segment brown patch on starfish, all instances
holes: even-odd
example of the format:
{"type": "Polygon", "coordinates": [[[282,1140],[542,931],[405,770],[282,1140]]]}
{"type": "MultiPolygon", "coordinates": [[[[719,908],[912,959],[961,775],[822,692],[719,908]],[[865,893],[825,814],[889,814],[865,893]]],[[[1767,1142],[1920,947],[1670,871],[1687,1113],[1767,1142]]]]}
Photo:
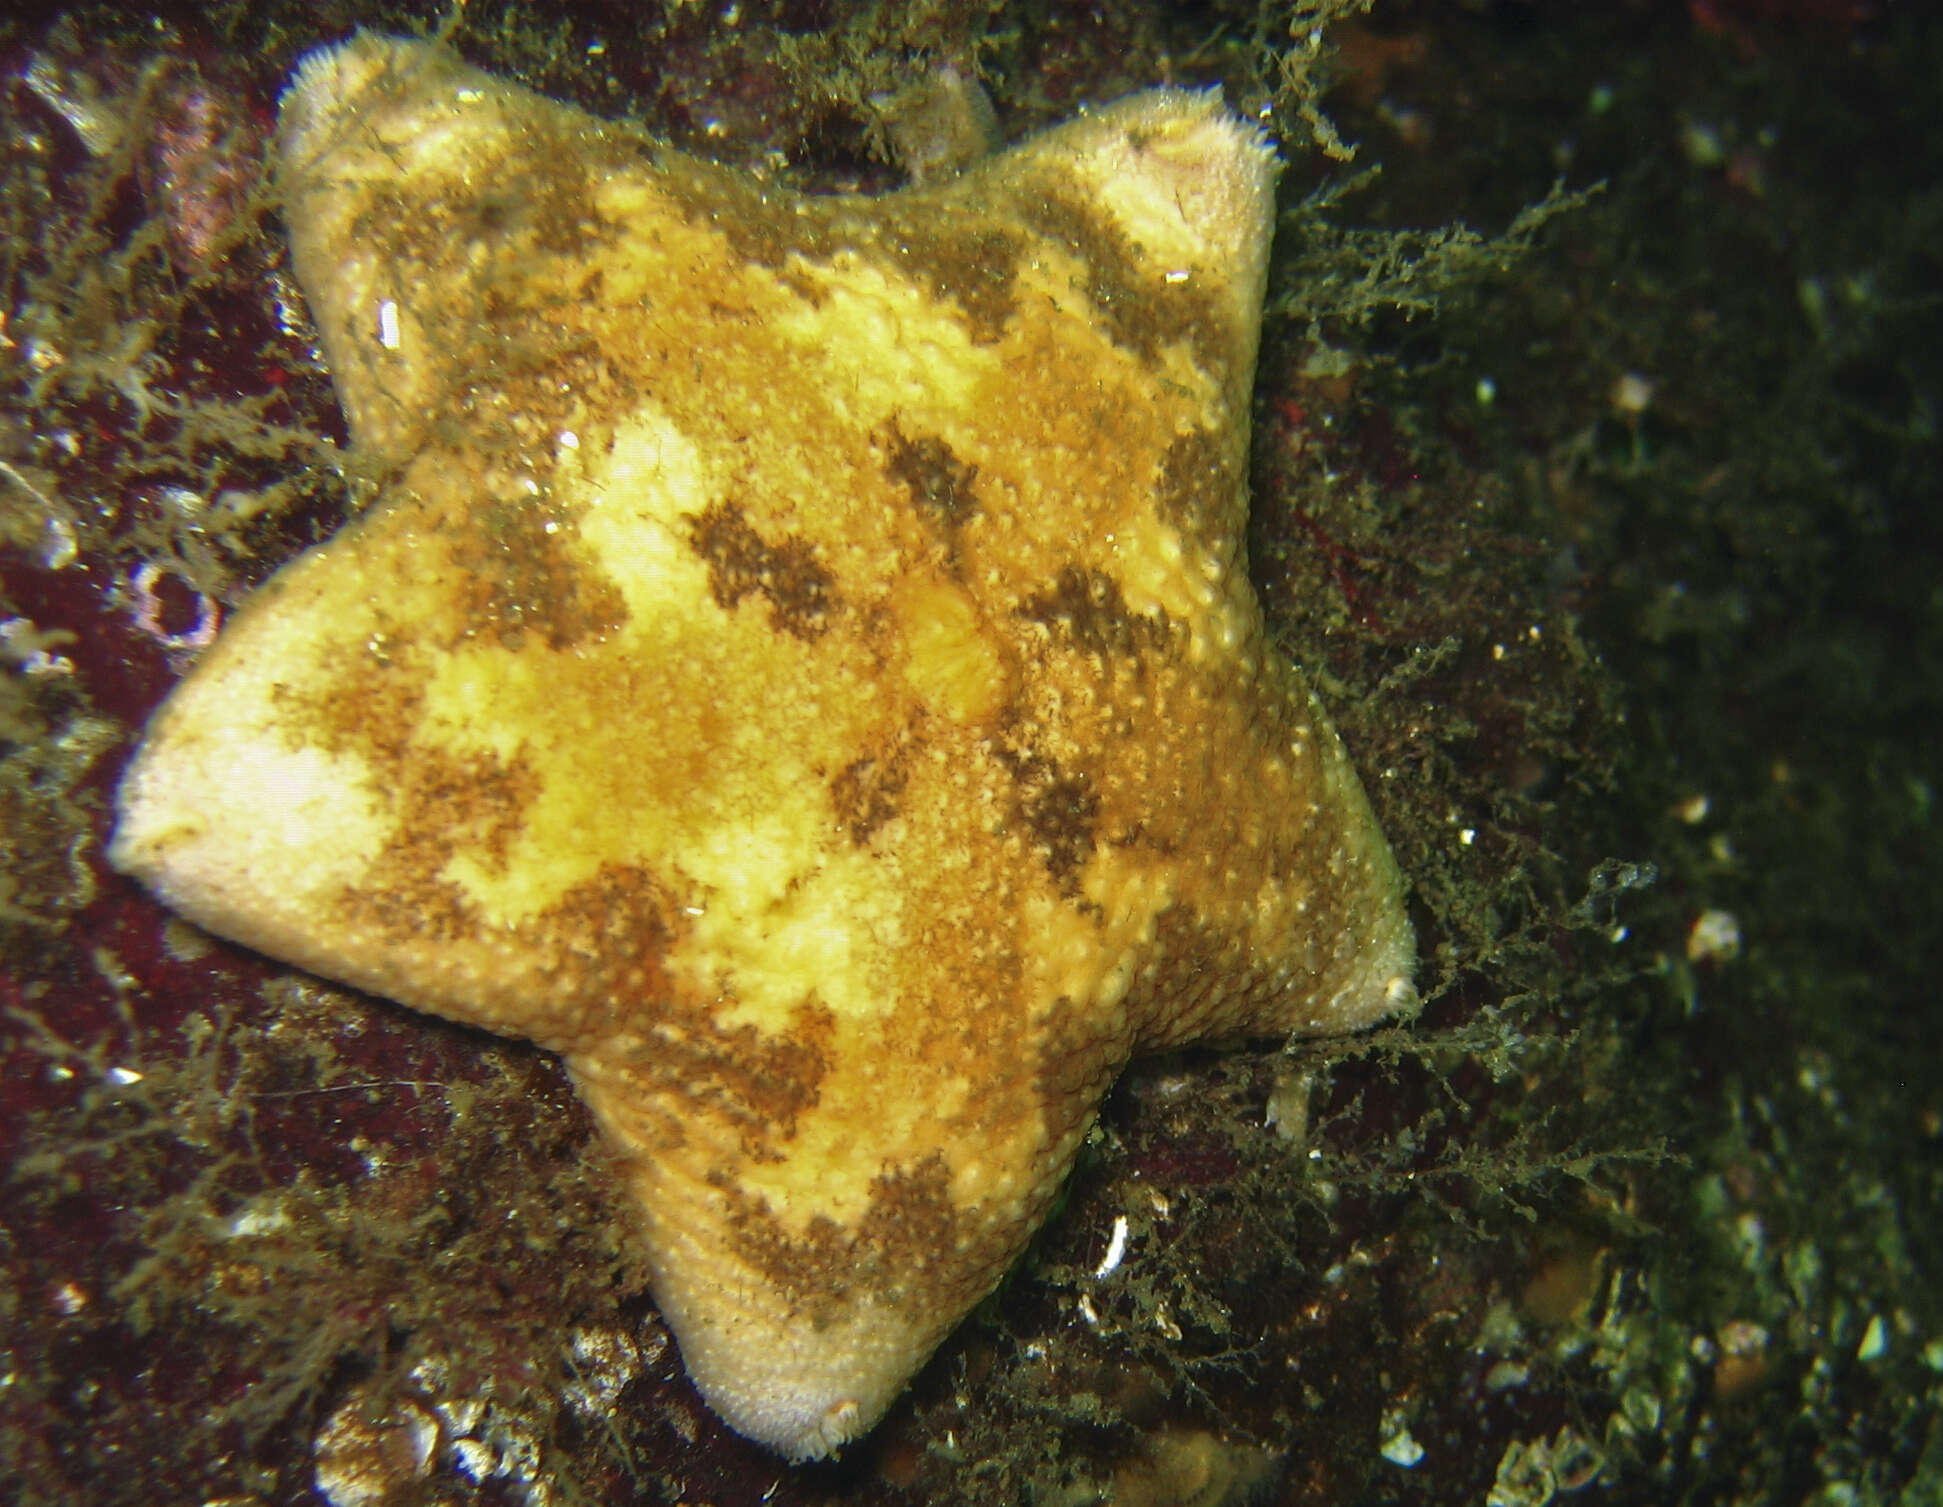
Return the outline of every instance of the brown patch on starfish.
{"type": "Polygon", "coordinates": [[[1239,508],[1241,480],[1230,449],[1219,435],[1201,428],[1178,434],[1164,450],[1156,496],[1158,511],[1170,524],[1194,538],[1227,532],[1230,508],[1239,508]]]}
{"type": "Polygon", "coordinates": [[[711,595],[724,610],[733,610],[747,594],[759,594],[768,601],[773,625],[803,640],[815,639],[827,629],[827,617],[836,604],[832,575],[818,562],[813,545],[793,533],[774,545],[763,539],[737,504],[717,502],[690,519],[689,544],[708,567],[711,595]]]}
{"type": "Polygon", "coordinates": [[[1226,370],[1228,330],[1213,301],[1188,285],[1167,285],[1142,253],[1106,215],[1072,198],[1069,193],[1049,183],[1039,192],[1019,195],[1019,212],[1034,229],[1066,250],[1084,269],[1085,280],[1077,288],[1091,302],[1111,339],[1149,364],[1170,344],[1188,342],[1198,363],[1211,372],[1226,370]]]}
{"type": "MultiPolygon", "coordinates": [[[[853,1288],[869,1291],[874,1298],[894,1306],[931,1305],[940,1299],[934,1272],[936,1255],[959,1247],[959,1217],[950,1197],[950,1169],[941,1153],[931,1152],[910,1166],[891,1166],[872,1179],[870,1204],[853,1231],[822,1215],[811,1219],[801,1235],[788,1231],[763,1199],[744,1192],[719,1172],[708,1179],[729,1203],[728,1230],[737,1253],[784,1292],[815,1328],[823,1328],[844,1312],[853,1288]]],[[[954,1284],[976,1289],[985,1279],[981,1271],[973,1282],[954,1284]]]]}
{"type": "Polygon", "coordinates": [[[974,344],[989,344],[999,339],[1017,306],[1016,272],[1025,249],[1021,238],[991,225],[975,226],[962,231],[940,230],[932,218],[899,212],[891,215],[876,240],[877,255],[908,277],[923,284],[935,299],[951,301],[964,314],[974,344]]]}
{"type": "Polygon", "coordinates": [[[1094,850],[1100,801],[1086,774],[1063,771],[1053,760],[1035,751],[998,754],[1014,777],[1014,815],[1040,848],[1047,871],[1062,895],[1070,899],[1079,896],[1079,875],[1094,850]]]}
{"type": "Polygon", "coordinates": [[[906,762],[899,752],[882,756],[868,755],[855,759],[841,771],[831,783],[832,802],[839,821],[846,828],[855,846],[864,846],[879,827],[896,814],[898,800],[909,778],[906,762]]]}
{"type": "Polygon", "coordinates": [[[1164,652],[1172,640],[1172,629],[1165,613],[1136,614],[1127,606],[1116,579],[1103,572],[1070,565],[1061,570],[1053,586],[1026,599],[1017,610],[1019,617],[1043,625],[1056,640],[1102,658],[1137,659],[1148,652],[1164,652]]]}
{"type": "MultiPolygon", "coordinates": [[[[681,909],[657,875],[638,865],[603,863],[592,877],[566,889],[553,904],[506,927],[494,926],[467,890],[443,875],[450,851],[439,828],[426,825],[390,845],[363,881],[342,891],[335,902],[339,920],[380,940],[471,944],[490,939],[533,963],[518,977],[547,989],[547,1009],[535,1012],[534,1034],[562,1052],[596,1048],[641,999],[667,1000],[670,1013],[679,1013],[678,993],[663,970],[663,961],[687,929],[681,909]]],[[[813,1080],[807,1094],[749,1093],[745,1101],[763,1112],[771,1126],[793,1124],[793,1116],[815,1100],[813,1080]]],[[[784,1077],[757,1050],[751,1078],[769,1082],[784,1077]]],[[[654,1077],[665,1081],[682,1054],[671,1046],[658,1057],[654,1077]]],[[[828,1052],[828,1020],[819,1034],[808,1020],[806,1041],[819,1055],[828,1052]]],[[[432,821],[431,804],[417,791],[417,809],[432,821]]],[[[723,1054],[760,1045],[739,1041],[722,1047],[723,1054]]],[[[499,986],[516,994],[526,985],[501,978],[499,986]]],[[[747,1114],[735,1123],[746,1129],[756,1121],[747,1114]]],[[[683,1070],[699,1078],[699,1067],[688,1062],[683,1070]]],[[[637,1072],[631,1061],[621,1071],[637,1072]]]]}
{"type": "Polygon", "coordinates": [[[459,604],[462,621],[488,625],[504,649],[518,650],[530,632],[539,634],[550,649],[560,651],[609,635],[625,625],[628,615],[623,597],[606,574],[574,547],[578,535],[571,510],[524,500],[488,503],[481,508],[476,528],[463,533],[451,551],[452,567],[462,592],[459,604]]]}
{"type": "Polygon", "coordinates": [[[907,488],[912,500],[927,520],[941,525],[949,534],[977,510],[979,502],[975,484],[979,468],[960,459],[941,438],[931,435],[908,437],[893,423],[886,441],[890,454],[884,472],[907,488]]]}
{"type": "Polygon", "coordinates": [[[293,734],[329,753],[355,752],[381,769],[397,763],[421,717],[429,671],[413,652],[419,644],[419,629],[399,627],[382,619],[363,647],[371,664],[360,664],[353,655],[337,663],[321,688],[304,689],[283,680],[272,685],[268,694],[293,734]],[[373,665],[383,673],[371,674],[373,665]]]}
{"type": "Polygon", "coordinates": [[[664,1149],[683,1143],[698,1120],[712,1118],[736,1133],[742,1155],[755,1164],[781,1163],[801,1117],[815,1107],[834,1052],[835,1018],[827,1006],[810,997],[793,1009],[787,1031],[766,1034],[747,1022],[724,1027],[714,1005],[669,998],[651,1038],[638,1045],[607,1071],[629,1083],[630,1127],[664,1149]],[[684,1106],[679,1122],[659,1111],[658,1107],[679,1102],[684,1106]]]}

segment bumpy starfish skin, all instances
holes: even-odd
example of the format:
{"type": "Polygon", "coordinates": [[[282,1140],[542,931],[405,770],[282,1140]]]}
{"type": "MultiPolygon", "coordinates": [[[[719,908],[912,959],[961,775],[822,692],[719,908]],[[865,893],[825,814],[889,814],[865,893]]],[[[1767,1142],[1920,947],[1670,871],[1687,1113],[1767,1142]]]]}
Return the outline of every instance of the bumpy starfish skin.
{"type": "Polygon", "coordinates": [[[202,925],[324,976],[560,1052],[628,1170],[659,1300],[701,1392],[735,1427],[791,1457],[819,1456],[871,1426],[943,1337],[998,1280],[1042,1219],[1111,1080],[1133,1052],[1207,1038],[1352,1030],[1407,1000],[1413,948],[1395,867],[1338,741],[1297,673],[1271,653],[1243,567],[1247,417],[1272,210],[1272,156],[1209,96],[1157,90],[1071,122],[944,184],[873,199],[795,197],[469,69],[428,45],[361,36],[305,62],[284,101],[282,183],[295,256],[365,469],[385,481],[382,504],[266,585],[159,713],[123,785],[113,861],[202,925]]]}

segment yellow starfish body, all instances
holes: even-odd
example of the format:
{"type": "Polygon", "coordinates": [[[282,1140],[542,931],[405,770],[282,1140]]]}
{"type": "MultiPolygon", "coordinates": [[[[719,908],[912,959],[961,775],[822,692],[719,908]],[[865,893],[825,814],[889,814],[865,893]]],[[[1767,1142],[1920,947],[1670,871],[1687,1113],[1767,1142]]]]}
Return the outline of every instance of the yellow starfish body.
{"type": "Polygon", "coordinates": [[[702,1393],[735,1427],[792,1457],[820,1456],[866,1429],[1024,1246],[1067,1172],[1104,1090],[1132,1052],[1202,1038],[1354,1029],[1407,1000],[1413,948],[1394,865],[1338,742],[1297,673],[1268,650],[1243,560],[1247,415],[1272,210],[1271,154],[1207,95],[1142,94],[1029,141],[949,182],[875,199],[795,197],[466,68],[428,45],[363,36],[306,60],[283,103],[283,184],[295,258],[364,464],[387,480],[381,506],[281,572],[238,616],[157,717],[122,787],[113,861],[208,928],[329,977],[560,1052],[627,1167],[661,1303],[702,1393]]]}

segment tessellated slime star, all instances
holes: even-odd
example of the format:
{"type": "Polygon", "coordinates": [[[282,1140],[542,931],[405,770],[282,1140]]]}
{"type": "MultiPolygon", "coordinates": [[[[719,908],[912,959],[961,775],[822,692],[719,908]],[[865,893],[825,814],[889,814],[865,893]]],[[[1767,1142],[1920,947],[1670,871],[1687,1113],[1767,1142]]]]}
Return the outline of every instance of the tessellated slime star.
{"type": "Polygon", "coordinates": [[[1243,558],[1248,413],[1273,212],[1271,151],[1211,96],[1160,89],[1077,118],[947,181],[876,198],[801,198],[472,70],[430,45],[363,35],[306,59],[282,102],[280,179],[295,260],[364,467],[385,480],[380,504],[267,583],[158,713],[122,785],[112,860],[202,926],[336,981],[559,1052],[625,1167],[657,1297],[702,1395],[736,1428],[791,1458],[819,1457],[870,1428],[941,1340],[1000,1278],[1045,1215],[1108,1086],[1132,1053],[1204,1039],[1350,1031],[1408,1001],[1414,948],[1396,867],[1339,741],[1298,673],[1269,650],[1243,558]]]}

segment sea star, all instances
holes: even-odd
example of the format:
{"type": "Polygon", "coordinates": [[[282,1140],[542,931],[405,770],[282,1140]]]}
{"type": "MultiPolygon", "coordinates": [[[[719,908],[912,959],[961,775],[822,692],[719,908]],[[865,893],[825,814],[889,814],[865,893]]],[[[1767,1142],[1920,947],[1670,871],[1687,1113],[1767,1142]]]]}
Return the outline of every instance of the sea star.
{"type": "Polygon", "coordinates": [[[1044,1216],[1108,1085],[1132,1053],[1201,1039],[1353,1030],[1409,1000],[1413,947],[1396,868],[1339,742],[1298,673],[1269,649],[1243,560],[1247,419],[1273,210],[1271,151],[1208,95],[1159,89],[1084,116],[943,182],[874,199],[798,197],[465,67],[435,46],[363,35],[307,58],[283,100],[281,184],[295,257],[365,470],[385,483],[379,507],[285,569],[247,604],[157,716],[122,785],[113,862],[211,930],[350,985],[560,1052],[627,1170],[659,1302],[702,1394],[735,1427],[792,1458],[823,1455],[872,1426],[942,1338],[1000,1278],[1044,1216]]]}

